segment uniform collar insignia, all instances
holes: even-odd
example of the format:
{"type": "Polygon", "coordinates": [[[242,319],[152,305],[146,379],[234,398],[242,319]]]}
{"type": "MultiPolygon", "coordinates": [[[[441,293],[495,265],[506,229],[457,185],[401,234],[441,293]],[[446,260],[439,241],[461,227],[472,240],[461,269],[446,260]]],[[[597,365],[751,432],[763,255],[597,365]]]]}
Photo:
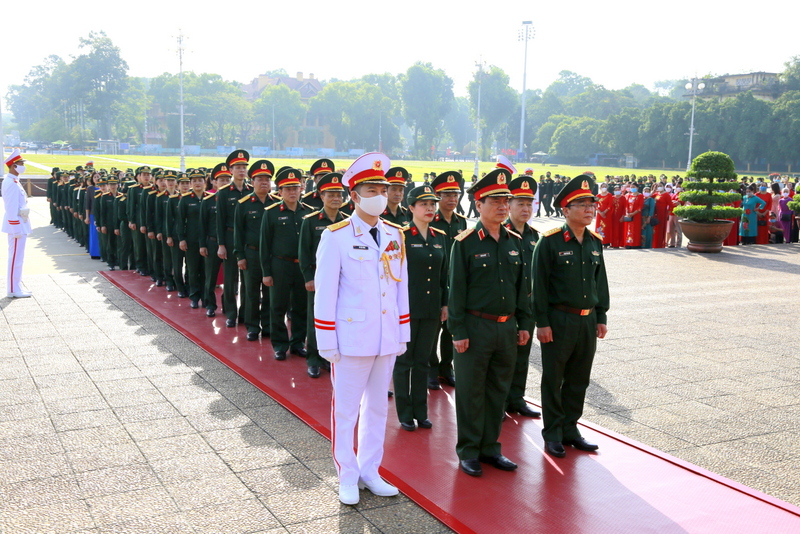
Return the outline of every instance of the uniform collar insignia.
{"type": "Polygon", "coordinates": [[[411,228],[411,232],[412,236],[416,236],[419,232],[416,226],[415,226],[411,228]]]}
{"type": "Polygon", "coordinates": [[[564,241],[567,242],[571,239],[571,235],[568,229],[563,232],[564,237],[564,241]]]}
{"type": "Polygon", "coordinates": [[[484,239],[486,235],[483,229],[481,229],[478,231],[478,235],[480,239],[481,240],[483,240],[484,239]]]}

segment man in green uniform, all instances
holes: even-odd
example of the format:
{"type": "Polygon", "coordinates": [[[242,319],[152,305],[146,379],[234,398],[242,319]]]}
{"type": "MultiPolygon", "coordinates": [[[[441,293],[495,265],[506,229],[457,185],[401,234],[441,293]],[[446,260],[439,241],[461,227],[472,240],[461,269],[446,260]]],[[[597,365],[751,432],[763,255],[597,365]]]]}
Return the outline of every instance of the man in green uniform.
{"type": "Polygon", "coordinates": [[[610,303],[607,278],[603,257],[602,237],[588,230],[595,217],[596,199],[592,192],[593,179],[585,175],[580,175],[569,182],[555,197],[554,202],[562,211],[566,219],[565,225],[543,233],[534,251],[532,268],[533,286],[534,319],[542,354],[542,375],[541,392],[543,411],[543,435],[546,451],[553,456],[562,457],[567,453],[562,445],[571,445],[579,450],[594,451],[599,447],[587,441],[580,435],[577,423],[582,414],[586,390],[590,381],[591,368],[598,338],[603,339],[607,333],[606,320],[610,303]]]}
{"type": "Polygon", "coordinates": [[[216,316],[217,303],[216,288],[219,271],[223,260],[215,253],[218,248],[217,219],[217,191],[230,183],[231,174],[226,163],[220,163],[214,167],[210,174],[214,191],[207,191],[201,206],[201,236],[205,236],[204,241],[201,241],[200,255],[204,257],[205,271],[203,298],[205,305],[207,318],[216,316]]]}
{"type": "Polygon", "coordinates": [[[323,208],[305,216],[301,227],[299,243],[299,266],[304,278],[307,292],[307,339],[306,343],[307,357],[307,374],[312,378],[319,378],[321,367],[330,370],[330,363],[321,357],[318,350],[314,322],[314,306],[315,288],[314,281],[316,270],[316,253],[322,234],[328,226],[346,218],[338,209],[342,205],[344,188],[341,181],[343,174],[331,172],[319,179],[315,186],[317,195],[323,202],[323,208]]]}
{"type": "Polygon", "coordinates": [[[448,324],[453,337],[456,380],[457,450],[461,469],[470,476],[481,476],[481,461],[503,470],[515,470],[517,465],[501,454],[499,438],[506,400],[513,375],[516,358],[516,345],[526,345],[530,336],[530,300],[522,265],[520,236],[501,224],[507,218],[510,193],[508,186],[512,174],[507,169],[496,168],[471,187],[480,216],[479,224],[457,235],[450,256],[449,288],[459,288],[449,293],[448,324]]]}
{"type": "Polygon", "coordinates": [[[60,169],[61,168],[55,167],[51,169],[51,174],[48,180],[46,190],[46,198],[49,205],[51,219],[50,220],[50,225],[58,226],[57,219],[57,210],[54,202],[55,194],[55,190],[59,181],[60,169]]]}
{"type": "MultiPolygon", "coordinates": [[[[467,228],[467,220],[464,216],[457,214],[455,210],[464,185],[462,176],[455,171],[449,171],[439,175],[430,184],[436,194],[440,199],[438,210],[432,222],[431,226],[444,232],[447,237],[447,253],[449,254],[455,237],[461,232],[467,228]]],[[[447,322],[442,322],[439,341],[439,351],[437,357],[437,348],[434,344],[430,359],[428,388],[434,390],[440,389],[440,379],[451,387],[455,387],[455,375],[453,369],[453,348],[452,337],[447,322]]]]}
{"type": "Polygon", "coordinates": [[[100,197],[100,201],[97,205],[97,213],[101,217],[99,226],[100,231],[106,242],[106,258],[108,266],[113,271],[118,264],[118,246],[117,242],[118,238],[115,231],[118,227],[114,205],[118,192],[119,180],[116,174],[112,174],[107,180],[108,190],[100,197]]]}
{"type": "MultiPolygon", "coordinates": [[[[123,184],[114,200],[113,209],[114,216],[113,217],[116,222],[114,232],[117,237],[118,246],[117,253],[117,262],[120,270],[128,270],[135,268],[133,264],[132,251],[131,231],[128,226],[127,209],[127,184],[123,184]]],[[[132,173],[129,177],[126,173],[124,179],[133,178],[132,173]]]]}
{"type": "Polygon", "coordinates": [[[156,223],[156,209],[159,192],[163,194],[166,190],[166,184],[164,176],[166,171],[160,170],[154,175],[155,185],[151,189],[147,191],[147,195],[144,199],[144,219],[147,230],[149,264],[151,267],[151,272],[157,287],[163,287],[165,278],[163,254],[163,248],[157,238],[158,229],[156,223]]]}
{"type": "Polygon", "coordinates": [[[319,180],[326,175],[335,171],[335,164],[329,159],[322,159],[315,161],[312,165],[309,174],[312,176],[315,184],[313,190],[303,195],[301,201],[314,210],[319,210],[323,208],[323,200],[321,196],[321,192],[318,187],[319,180]]]}
{"type": "Polygon", "coordinates": [[[170,195],[167,206],[165,219],[167,244],[171,247],[173,276],[175,283],[173,290],[177,289],[177,295],[180,299],[188,297],[186,273],[185,272],[185,254],[179,245],[179,240],[177,228],[178,224],[178,206],[183,195],[189,193],[190,189],[190,181],[187,173],[179,173],[177,178],[178,184],[178,189],[175,194],[170,195]]]}
{"type": "Polygon", "coordinates": [[[233,255],[234,241],[234,219],[239,200],[253,192],[253,188],[246,183],[248,172],[249,152],[239,149],[230,153],[225,163],[232,174],[232,182],[217,191],[217,234],[219,242],[217,254],[223,261],[223,294],[222,301],[223,311],[226,316],[226,327],[236,327],[237,321],[244,322],[244,298],[241,299],[241,304],[237,309],[236,294],[244,295],[244,273],[240,273],[237,258],[233,255]]]}
{"type": "MultiPolygon", "coordinates": [[[[274,165],[267,160],[258,160],[252,164],[248,172],[254,187],[254,191],[240,199],[237,203],[234,219],[234,244],[232,251],[238,263],[238,268],[242,271],[245,287],[241,297],[244,305],[243,317],[247,332],[247,341],[258,341],[259,335],[270,336],[272,332],[270,320],[270,298],[269,289],[263,285],[263,275],[259,254],[262,220],[266,215],[265,209],[276,202],[270,194],[274,165]]],[[[218,204],[218,218],[221,206],[218,204]]]]}
{"type": "Polygon", "coordinates": [[[143,229],[144,227],[140,218],[140,202],[142,202],[142,193],[145,187],[149,186],[151,177],[151,168],[148,166],[143,166],[136,169],[136,177],[137,183],[128,187],[127,216],[131,233],[136,271],[143,276],[148,276],[147,264],[146,237],[143,229]]]}
{"type": "Polygon", "coordinates": [[[168,235],[167,226],[167,213],[170,208],[170,197],[176,194],[177,190],[177,172],[170,170],[166,170],[163,175],[165,186],[165,190],[157,193],[155,223],[156,238],[162,250],[162,258],[164,277],[167,292],[175,291],[175,284],[172,249],[167,242],[168,235]]]}
{"type": "Polygon", "coordinates": [[[204,266],[200,253],[201,237],[200,209],[205,190],[205,173],[192,168],[188,173],[190,180],[191,191],[182,195],[178,205],[178,214],[176,226],[180,249],[184,252],[186,260],[188,293],[190,300],[190,308],[197,309],[203,294],[204,266]]]}
{"type": "MultiPolygon", "coordinates": [[[[509,188],[513,196],[509,203],[509,217],[504,223],[507,229],[514,231],[522,237],[521,246],[521,254],[523,265],[523,274],[529,298],[531,294],[531,266],[534,247],[539,238],[539,233],[528,224],[533,212],[533,202],[537,188],[537,182],[530,176],[521,176],[510,181],[509,188]]],[[[525,345],[517,345],[517,355],[514,373],[506,403],[506,413],[516,413],[529,417],[540,417],[541,413],[530,408],[524,398],[525,393],[532,339],[531,337],[525,345]]]]}
{"type": "Polygon", "coordinates": [[[301,186],[301,170],[288,168],[276,174],[276,184],[282,198],[281,202],[268,207],[264,215],[261,226],[260,257],[264,285],[270,288],[270,308],[271,340],[276,360],[285,360],[287,350],[302,357],[307,355],[304,345],[307,325],[307,295],[304,278],[299,266],[299,238],[303,217],[313,211],[299,201],[301,186]],[[292,326],[291,340],[285,322],[287,313],[291,308],[292,326]]]}
{"type": "Polygon", "coordinates": [[[401,226],[405,225],[410,219],[409,209],[401,205],[404,196],[406,180],[408,176],[407,170],[402,167],[393,167],[386,172],[386,178],[389,183],[387,201],[387,206],[380,218],[401,226]]]}

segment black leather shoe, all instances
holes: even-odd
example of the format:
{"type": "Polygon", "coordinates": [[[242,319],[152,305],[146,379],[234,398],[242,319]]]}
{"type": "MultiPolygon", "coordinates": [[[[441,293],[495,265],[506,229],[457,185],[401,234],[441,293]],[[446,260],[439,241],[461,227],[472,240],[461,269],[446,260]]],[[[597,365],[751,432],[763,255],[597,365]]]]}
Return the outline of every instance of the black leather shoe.
{"type": "Polygon", "coordinates": [[[529,406],[525,405],[524,407],[516,409],[509,410],[510,413],[517,413],[521,415],[526,417],[537,418],[541,417],[541,413],[530,408],[529,406]]]}
{"type": "Polygon", "coordinates": [[[209,309],[211,308],[207,309],[206,316],[209,317],[215,317],[216,314],[214,309],[209,309]]]}
{"type": "Polygon", "coordinates": [[[545,451],[552,456],[562,458],[566,456],[566,452],[561,442],[545,442],[545,451]]]}
{"type": "Polygon", "coordinates": [[[452,375],[444,377],[439,377],[440,380],[445,384],[451,387],[455,387],[456,384],[455,377],[452,375]]]}
{"type": "Polygon", "coordinates": [[[320,376],[320,367],[318,366],[309,366],[307,370],[307,373],[309,377],[314,378],[319,378],[320,376]]]}
{"type": "Polygon", "coordinates": [[[231,328],[236,326],[236,320],[234,319],[227,319],[226,322],[226,327],[231,328]]]}
{"type": "Polygon", "coordinates": [[[162,287],[164,284],[165,283],[161,280],[157,280],[155,284],[157,288],[158,287],[162,287]]]}
{"type": "Polygon", "coordinates": [[[478,459],[474,457],[473,459],[461,460],[460,463],[460,467],[462,471],[471,476],[477,477],[482,475],[482,468],[478,459]]]}
{"type": "Polygon", "coordinates": [[[419,427],[424,429],[428,429],[432,428],[433,424],[432,423],[429,419],[426,419],[422,420],[417,420],[417,423],[419,427]]]}
{"type": "Polygon", "coordinates": [[[307,357],[307,350],[301,347],[296,347],[298,348],[291,348],[290,351],[291,353],[299,356],[305,358],[307,357]]]}
{"type": "Polygon", "coordinates": [[[442,388],[441,387],[437,378],[433,378],[428,380],[428,389],[433,390],[439,390],[442,388]]]}
{"type": "Polygon", "coordinates": [[[402,428],[407,431],[413,431],[417,428],[416,427],[413,420],[409,421],[402,421],[400,422],[401,428],[402,428]]]}
{"type": "Polygon", "coordinates": [[[286,351],[284,350],[279,350],[281,351],[276,351],[274,355],[274,358],[279,361],[283,361],[286,360],[286,351]]]}
{"type": "Polygon", "coordinates": [[[248,332],[246,337],[248,341],[254,341],[258,340],[259,336],[259,333],[257,332],[248,332]]]}
{"type": "Polygon", "coordinates": [[[192,300],[190,304],[190,308],[193,309],[198,309],[199,307],[198,301],[192,300]]]}
{"type": "Polygon", "coordinates": [[[506,471],[511,471],[516,470],[518,466],[513,462],[501,454],[491,456],[480,456],[479,459],[480,462],[486,463],[491,465],[498,469],[506,471]]]}
{"type": "Polygon", "coordinates": [[[587,441],[582,437],[572,440],[568,440],[562,441],[562,445],[570,445],[579,450],[584,451],[590,452],[598,450],[599,446],[596,444],[591,443],[587,441]]]}
{"type": "Polygon", "coordinates": [[[179,299],[180,298],[187,298],[188,296],[189,295],[185,292],[183,292],[179,291],[177,295],[179,299]]]}
{"type": "Polygon", "coordinates": [[[175,287],[171,285],[167,285],[166,287],[166,291],[168,292],[172,292],[176,291],[176,289],[175,287]]]}

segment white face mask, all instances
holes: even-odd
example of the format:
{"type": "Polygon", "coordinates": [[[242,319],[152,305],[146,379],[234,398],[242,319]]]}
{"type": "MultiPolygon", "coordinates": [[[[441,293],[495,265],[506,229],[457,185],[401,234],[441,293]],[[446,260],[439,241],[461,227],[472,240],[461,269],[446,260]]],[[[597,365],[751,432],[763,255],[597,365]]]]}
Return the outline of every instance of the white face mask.
{"type": "Polygon", "coordinates": [[[789,195],[789,193],[787,192],[783,192],[782,195],[784,197],[788,197],[789,195]]]}
{"type": "Polygon", "coordinates": [[[23,165],[16,165],[15,167],[18,174],[22,174],[26,171],[26,167],[23,165]]]}
{"type": "Polygon", "coordinates": [[[379,194],[375,196],[366,198],[359,195],[359,200],[357,204],[363,211],[372,216],[380,216],[385,210],[387,206],[388,200],[387,196],[379,194]]]}
{"type": "Polygon", "coordinates": [[[646,197],[650,197],[651,195],[651,193],[649,192],[643,192],[643,196],[646,197]]]}

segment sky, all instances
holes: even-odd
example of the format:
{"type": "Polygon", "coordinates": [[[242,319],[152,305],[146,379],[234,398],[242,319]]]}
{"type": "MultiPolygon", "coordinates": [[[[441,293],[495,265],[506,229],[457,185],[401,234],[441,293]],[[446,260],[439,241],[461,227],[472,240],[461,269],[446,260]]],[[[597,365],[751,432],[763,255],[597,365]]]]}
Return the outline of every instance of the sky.
{"type": "Polygon", "coordinates": [[[455,96],[464,96],[479,61],[502,68],[510,77],[510,85],[519,92],[523,87],[524,43],[518,39],[523,21],[531,21],[535,34],[528,44],[527,89],[546,89],[563,69],[575,72],[609,89],[620,89],[637,82],[650,89],[660,80],[762,71],[781,72],[791,57],[800,54],[795,21],[800,8],[774,0],[737,4],[706,0],[662,2],[657,3],[626,0],[548,2],[497,0],[481,3],[408,0],[395,3],[308,0],[304,1],[243,0],[227,3],[140,0],[130,4],[91,0],[39,0],[35,9],[20,12],[24,24],[3,24],[4,49],[0,59],[0,93],[4,111],[8,85],[22,84],[28,71],[53,53],[68,61],[78,53],[78,37],[102,29],[120,49],[132,76],[153,77],[165,72],[178,73],[177,36],[184,34],[184,70],[221,74],[227,80],[246,83],[268,70],[283,68],[292,76],[299,72],[324,80],[356,78],[369,73],[400,73],[419,60],[444,70],[454,81],[455,96]]]}

